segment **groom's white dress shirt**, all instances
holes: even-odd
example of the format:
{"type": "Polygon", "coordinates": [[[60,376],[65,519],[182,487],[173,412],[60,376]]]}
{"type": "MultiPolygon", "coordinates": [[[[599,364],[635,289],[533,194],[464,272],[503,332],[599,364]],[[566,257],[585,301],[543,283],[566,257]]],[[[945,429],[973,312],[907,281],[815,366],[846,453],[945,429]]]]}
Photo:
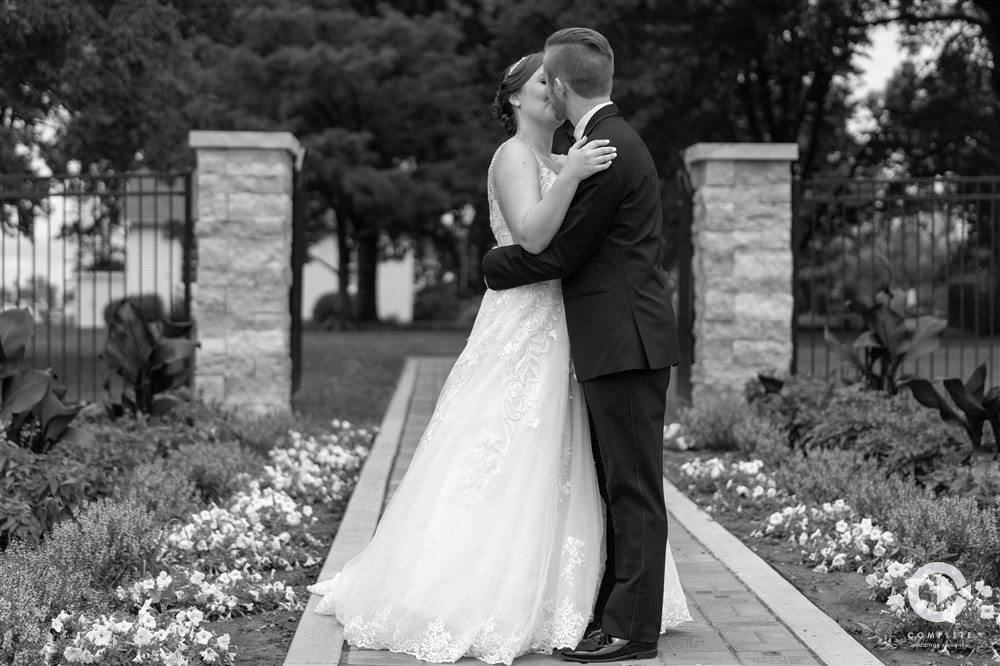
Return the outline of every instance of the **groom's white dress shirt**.
{"type": "Polygon", "coordinates": [[[587,124],[595,113],[602,107],[612,104],[612,102],[608,101],[597,105],[590,109],[580,120],[574,129],[574,137],[576,141],[579,141],[582,137],[586,128],[587,124]]]}

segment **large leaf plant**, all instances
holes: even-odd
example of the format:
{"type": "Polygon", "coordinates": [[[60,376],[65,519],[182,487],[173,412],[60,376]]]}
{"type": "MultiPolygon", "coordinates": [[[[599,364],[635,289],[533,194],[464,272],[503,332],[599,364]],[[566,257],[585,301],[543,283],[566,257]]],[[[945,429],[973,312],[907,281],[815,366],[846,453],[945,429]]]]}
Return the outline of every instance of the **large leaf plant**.
{"type": "Polygon", "coordinates": [[[63,403],[67,387],[58,384],[54,375],[49,371],[23,367],[28,343],[34,334],[35,326],[32,314],[26,307],[0,312],[0,422],[5,440],[37,453],[45,453],[60,441],[85,441],[93,438],[89,432],[70,426],[83,405],[69,406],[63,403]]]}
{"type": "Polygon", "coordinates": [[[851,344],[842,343],[826,328],[824,338],[831,350],[842,360],[859,371],[862,379],[869,388],[882,391],[890,395],[896,395],[901,381],[907,378],[902,375],[902,366],[906,362],[932,354],[940,346],[940,338],[947,326],[946,320],[931,316],[908,318],[905,312],[905,293],[899,289],[882,288],[875,296],[871,305],[859,300],[848,303],[848,308],[862,317],[865,328],[851,344]]]}
{"type": "Polygon", "coordinates": [[[105,385],[111,395],[110,410],[112,416],[121,416],[126,410],[133,415],[142,414],[152,416],[163,415],[182,401],[168,392],[188,384],[193,376],[195,351],[199,343],[189,339],[193,326],[193,322],[174,322],[163,320],[152,321],[130,300],[126,299],[116,306],[112,313],[104,354],[114,372],[105,385]]]}

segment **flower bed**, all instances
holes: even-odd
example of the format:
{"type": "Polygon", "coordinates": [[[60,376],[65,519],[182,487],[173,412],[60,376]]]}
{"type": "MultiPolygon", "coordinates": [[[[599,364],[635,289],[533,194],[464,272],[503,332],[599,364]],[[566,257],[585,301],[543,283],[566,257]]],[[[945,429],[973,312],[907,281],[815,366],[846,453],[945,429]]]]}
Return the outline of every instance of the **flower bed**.
{"type": "MultiPolygon", "coordinates": [[[[69,497],[60,512],[73,517],[55,522],[38,544],[24,542],[20,533],[11,533],[11,545],[0,557],[0,662],[14,664],[63,663],[233,664],[237,650],[228,633],[215,631],[213,623],[270,611],[300,611],[303,605],[294,588],[282,580],[283,572],[310,568],[319,563],[325,545],[312,533],[318,505],[326,516],[346,503],[374,434],[334,420],[330,431],[311,437],[288,429],[289,421],[261,422],[244,421],[195,405],[202,419],[194,425],[179,412],[180,423],[107,422],[100,419],[84,425],[97,434],[97,444],[89,451],[53,450],[49,456],[32,459],[34,465],[70,466],[64,460],[86,458],[104,480],[95,493],[69,497]]],[[[0,441],[5,453],[18,454],[11,443],[0,441]]]]}
{"type": "MultiPolygon", "coordinates": [[[[804,382],[787,387],[780,400],[751,384],[744,396],[718,397],[682,414],[682,423],[665,428],[665,446],[685,461],[668,472],[680,488],[762,554],[784,552],[778,559],[806,568],[810,576],[839,574],[863,579],[871,603],[882,607],[871,622],[864,622],[855,608],[849,630],[860,628],[870,647],[967,655],[970,659],[1000,659],[1000,617],[995,589],[1000,581],[1000,498],[983,501],[981,489],[942,485],[932,480],[973,476],[952,473],[957,445],[945,430],[901,395],[891,399],[824,384],[804,382]],[[916,433],[911,439],[900,438],[900,432],[916,433]]],[[[990,478],[993,463],[975,461],[979,478],[990,478]]],[[[818,590],[815,585],[802,587],[807,595],[818,590]]]]}

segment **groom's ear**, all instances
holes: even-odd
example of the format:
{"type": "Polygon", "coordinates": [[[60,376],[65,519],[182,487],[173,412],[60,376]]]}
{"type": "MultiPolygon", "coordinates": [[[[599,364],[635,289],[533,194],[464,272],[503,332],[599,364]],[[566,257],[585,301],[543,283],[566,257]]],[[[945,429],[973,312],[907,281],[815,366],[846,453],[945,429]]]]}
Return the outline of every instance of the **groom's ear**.
{"type": "Polygon", "coordinates": [[[561,78],[557,77],[554,79],[553,86],[554,90],[561,96],[566,96],[567,92],[567,87],[564,81],[561,78]]]}

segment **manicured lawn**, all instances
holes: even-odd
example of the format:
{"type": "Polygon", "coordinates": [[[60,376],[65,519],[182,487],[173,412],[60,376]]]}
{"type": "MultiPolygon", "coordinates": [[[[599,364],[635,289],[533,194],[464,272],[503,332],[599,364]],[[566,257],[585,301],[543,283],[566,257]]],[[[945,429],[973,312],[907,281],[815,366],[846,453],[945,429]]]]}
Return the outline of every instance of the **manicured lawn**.
{"type": "Polygon", "coordinates": [[[293,398],[294,410],[314,421],[322,423],[336,418],[367,427],[376,426],[380,423],[394,390],[407,356],[414,355],[457,357],[465,345],[469,330],[426,330],[383,328],[372,328],[352,331],[306,330],[303,335],[303,360],[302,385],[293,398]]]}

